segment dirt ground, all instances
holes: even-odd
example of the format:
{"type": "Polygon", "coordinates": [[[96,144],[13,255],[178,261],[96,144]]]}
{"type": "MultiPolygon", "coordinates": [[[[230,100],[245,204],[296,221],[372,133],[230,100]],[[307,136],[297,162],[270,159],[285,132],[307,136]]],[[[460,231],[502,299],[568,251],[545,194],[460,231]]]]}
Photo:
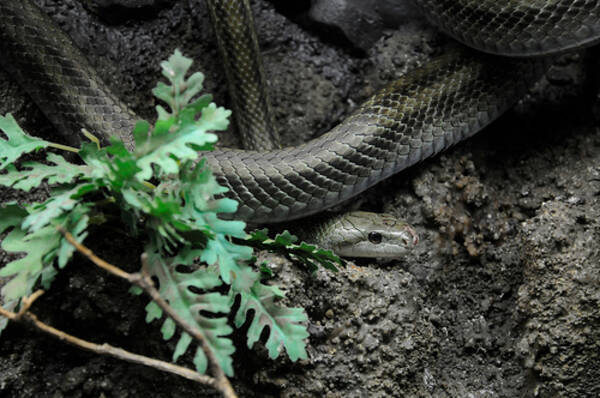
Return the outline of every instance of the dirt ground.
{"type": "MultiPolygon", "coordinates": [[[[233,337],[236,343],[234,388],[243,397],[569,397],[600,397],[600,206],[600,134],[594,120],[597,86],[598,52],[593,50],[562,56],[522,102],[483,132],[445,153],[392,177],[362,195],[352,206],[367,210],[391,212],[411,222],[421,235],[418,247],[403,260],[381,263],[358,260],[337,274],[322,271],[312,275],[283,259],[267,257],[276,273],[275,282],[287,292],[289,303],[306,308],[310,321],[309,360],[293,363],[284,357],[272,362],[263,346],[247,349],[241,331],[233,337]]],[[[443,52],[448,41],[418,17],[410,18],[395,30],[386,29],[365,52],[355,48],[340,34],[315,23],[308,16],[309,1],[294,2],[258,0],[252,2],[278,125],[286,143],[291,146],[327,131],[381,86],[443,52]]],[[[114,5],[119,1],[37,0],[89,57],[110,86],[141,116],[153,120],[155,103],[150,91],[160,77],[159,63],[178,48],[196,60],[195,67],[206,74],[206,91],[215,94],[216,103],[226,105],[228,98],[204,1],[129,1],[148,5],[138,9],[114,5]]],[[[191,382],[146,368],[87,353],[13,324],[0,337],[0,397],[200,397],[215,394],[191,382]]],[[[33,310],[46,322],[81,337],[168,360],[175,344],[162,342],[158,325],[144,322],[146,299],[127,294],[127,286],[78,259],[57,280],[33,310]]],[[[0,70],[0,114],[12,111],[31,133],[48,136],[55,133],[31,101],[8,76],[0,70]]],[[[86,242],[109,260],[135,270],[140,247],[139,243],[93,233],[86,242]]],[[[32,201],[44,194],[43,189],[28,196],[3,188],[2,199],[32,201]]],[[[220,142],[235,146],[235,135],[227,133],[220,142]]],[[[9,261],[2,253],[0,263],[9,261]]]]}

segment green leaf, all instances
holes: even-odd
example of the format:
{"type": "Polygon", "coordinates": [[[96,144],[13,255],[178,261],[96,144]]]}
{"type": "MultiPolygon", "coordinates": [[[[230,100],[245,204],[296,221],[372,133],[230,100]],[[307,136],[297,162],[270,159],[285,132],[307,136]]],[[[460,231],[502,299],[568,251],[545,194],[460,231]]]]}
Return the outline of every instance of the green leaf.
{"type": "Polygon", "coordinates": [[[259,274],[255,272],[248,272],[239,262],[243,260],[250,259],[252,255],[252,249],[246,246],[238,245],[229,241],[223,234],[217,234],[213,239],[209,240],[200,259],[210,265],[218,265],[219,273],[222,280],[228,284],[233,284],[236,290],[242,290],[245,286],[252,285],[255,281],[259,279],[259,274]]]}
{"type": "MultiPolygon", "coordinates": [[[[206,292],[206,290],[215,288],[222,283],[215,274],[204,269],[200,269],[187,273],[177,271],[177,265],[176,258],[164,259],[155,249],[149,246],[146,251],[148,255],[148,272],[159,280],[159,293],[187,324],[195,328],[204,338],[226,374],[232,377],[233,371],[231,354],[236,351],[230,338],[225,337],[232,333],[232,329],[227,323],[227,317],[219,317],[215,314],[228,314],[232,308],[228,297],[216,292],[206,292]],[[208,318],[205,313],[214,314],[208,318]]],[[[174,355],[174,360],[187,351],[192,341],[184,332],[178,341],[174,355]]],[[[207,360],[201,348],[197,347],[194,361],[198,371],[202,373],[206,372],[207,360]]],[[[175,330],[171,320],[167,318],[162,329],[164,339],[170,339],[173,335],[175,330]]],[[[147,319],[154,319],[163,312],[153,306],[149,306],[147,319]]]]}
{"type": "Polygon", "coordinates": [[[166,318],[161,328],[161,332],[164,340],[168,340],[173,337],[174,334],[176,329],[176,325],[174,321],[170,318],[166,318]]]}
{"type": "Polygon", "coordinates": [[[215,199],[215,195],[225,192],[227,188],[221,187],[208,168],[202,162],[194,168],[188,167],[183,168],[181,174],[181,196],[183,196],[184,202],[179,220],[198,230],[206,230],[211,231],[200,259],[210,265],[217,265],[222,280],[229,285],[234,283],[241,289],[253,285],[260,275],[240,268],[240,262],[250,259],[252,255],[252,248],[233,243],[229,237],[235,237],[242,238],[246,236],[244,222],[218,219],[218,212],[235,212],[238,203],[229,199],[215,199]]]}
{"type": "Polygon", "coordinates": [[[143,120],[138,120],[140,121],[137,121],[133,131],[133,134],[136,144],[144,142],[147,138],[150,130],[150,125],[147,121],[143,120]]]}
{"type": "MultiPolygon", "coordinates": [[[[86,235],[85,230],[87,226],[89,207],[82,206],[70,213],[61,216],[42,228],[30,233],[16,225],[16,216],[12,223],[14,228],[5,238],[2,243],[2,248],[8,252],[19,253],[25,253],[25,256],[9,263],[0,270],[0,277],[13,277],[2,289],[2,294],[5,299],[12,300],[19,300],[23,297],[31,294],[36,283],[40,280],[43,287],[48,288],[57,272],[52,265],[55,259],[59,258],[59,267],[64,267],[74,251],[73,247],[68,243],[57,229],[58,224],[71,233],[77,241],[82,242],[86,235]]],[[[0,214],[4,213],[7,209],[3,209],[0,214]]],[[[6,227],[7,223],[1,226],[6,227]]]]}
{"type": "MultiPolygon", "coordinates": [[[[267,262],[265,261],[263,261],[259,266],[259,270],[262,275],[269,278],[274,276],[274,274],[273,270],[269,267],[267,262]]],[[[254,258],[249,261],[253,262],[257,259],[254,258]]]]}
{"type": "MultiPolygon", "coordinates": [[[[16,228],[20,231],[20,226],[23,220],[27,215],[27,211],[16,203],[7,203],[0,206],[0,234],[3,233],[10,228],[16,228]]],[[[4,299],[3,309],[14,312],[18,309],[19,299],[14,299],[10,300],[4,299]]],[[[8,323],[8,318],[0,317],[0,333],[5,329],[8,323]]]]}
{"type": "Polygon", "coordinates": [[[307,358],[305,339],[309,336],[306,327],[302,323],[307,323],[307,316],[302,308],[286,308],[275,303],[276,299],[284,297],[283,293],[277,287],[264,285],[257,281],[249,291],[236,292],[232,289],[232,298],[237,292],[241,298],[240,306],[235,317],[235,324],[237,328],[244,324],[250,310],[254,310],[254,315],[247,333],[247,344],[250,349],[259,339],[264,328],[269,326],[269,336],[265,345],[268,350],[270,359],[274,359],[278,357],[282,346],[292,361],[307,358]]]}
{"type": "MultiPolygon", "coordinates": [[[[95,145],[91,144],[84,144],[79,152],[80,157],[87,164],[90,171],[89,178],[93,180],[97,190],[105,188],[110,190],[110,195],[112,199],[119,200],[126,190],[134,196],[139,194],[148,196],[146,192],[152,189],[142,181],[138,179],[136,175],[140,170],[136,164],[137,160],[132,153],[128,151],[123,142],[116,138],[112,137],[110,146],[103,148],[99,148],[95,145]]],[[[122,204],[124,208],[123,210],[128,210],[126,204],[122,204]]],[[[144,125],[140,121],[137,126],[144,125]]]]}
{"type": "MultiPolygon", "coordinates": [[[[12,261],[0,269],[0,277],[13,277],[1,290],[5,309],[12,311],[17,310],[21,299],[33,293],[33,290],[39,280],[44,288],[48,288],[57,272],[52,265],[57,256],[59,260],[59,267],[64,267],[73,252],[73,248],[56,229],[56,225],[62,225],[66,230],[70,231],[77,241],[81,242],[85,237],[88,217],[86,213],[90,210],[86,207],[81,207],[68,214],[52,221],[52,223],[32,233],[29,234],[20,226],[29,214],[25,209],[13,203],[0,206],[0,234],[13,227],[2,242],[2,248],[8,252],[25,254],[23,257],[12,261]]],[[[5,328],[6,322],[0,318],[0,332],[5,328]]]]}
{"type": "Polygon", "coordinates": [[[106,178],[111,179],[110,175],[112,170],[111,163],[105,148],[98,148],[96,144],[92,143],[83,143],[78,153],[79,157],[87,164],[89,173],[88,177],[95,179],[101,179],[106,178]]]}
{"type": "Polygon", "coordinates": [[[146,322],[149,323],[156,319],[160,319],[162,316],[162,309],[153,301],[151,301],[145,308],[147,313],[146,318],[146,322]]]}
{"type": "Polygon", "coordinates": [[[47,147],[51,144],[46,141],[27,135],[19,126],[11,114],[7,114],[6,116],[0,116],[0,128],[8,138],[8,140],[4,140],[0,138],[0,170],[4,169],[7,165],[11,164],[24,154],[43,148],[47,147]]]}
{"type": "Polygon", "coordinates": [[[19,227],[25,218],[29,214],[23,207],[13,202],[11,203],[5,203],[0,206],[0,234],[4,232],[8,229],[12,227],[19,227]]]}
{"type": "Polygon", "coordinates": [[[180,356],[184,354],[187,350],[192,341],[192,337],[188,334],[184,332],[182,332],[181,336],[177,343],[176,347],[173,354],[173,362],[176,362],[180,356]]]}
{"type": "Polygon", "coordinates": [[[294,260],[304,264],[312,271],[316,270],[321,266],[332,271],[337,272],[336,265],[345,265],[344,261],[330,250],[321,248],[304,242],[297,244],[298,238],[294,235],[290,234],[287,230],[282,233],[277,235],[274,239],[270,239],[268,235],[267,228],[253,231],[242,241],[251,246],[263,250],[268,250],[272,252],[284,254],[294,260]]]}
{"type": "Polygon", "coordinates": [[[145,291],[138,286],[134,286],[136,285],[129,287],[129,293],[133,294],[134,295],[140,295],[145,291]]]}
{"type": "Polygon", "coordinates": [[[24,162],[22,165],[22,171],[18,171],[13,164],[7,166],[8,173],[0,175],[0,185],[22,190],[28,191],[32,188],[37,187],[45,180],[50,184],[60,184],[71,183],[75,179],[88,173],[87,167],[72,164],[66,161],[62,156],[52,153],[47,153],[47,160],[55,165],[48,165],[37,162],[24,162]]]}
{"type": "Polygon", "coordinates": [[[298,238],[294,235],[292,235],[289,231],[285,230],[281,234],[277,234],[274,240],[277,244],[288,246],[293,244],[297,242],[298,238]]]}
{"type": "Polygon", "coordinates": [[[203,109],[212,103],[212,95],[206,94],[200,97],[192,103],[187,106],[180,112],[179,117],[182,124],[193,123],[197,115],[201,113],[203,109]]]}
{"type": "Polygon", "coordinates": [[[89,184],[81,184],[52,197],[40,204],[34,205],[30,208],[30,213],[25,219],[23,223],[22,228],[28,231],[34,232],[49,224],[54,219],[71,210],[80,201],[80,197],[90,189],[95,187],[89,184]]]}
{"type": "MultiPolygon", "coordinates": [[[[88,234],[87,229],[89,222],[89,218],[88,214],[91,210],[90,204],[84,204],[75,208],[66,216],[64,221],[60,225],[73,236],[76,242],[82,243],[88,234]]],[[[61,239],[57,254],[58,258],[58,264],[59,268],[64,268],[76,250],[74,246],[63,237],[61,239]]]]}
{"type": "Polygon", "coordinates": [[[9,252],[23,252],[27,254],[24,257],[13,261],[7,264],[4,268],[0,269],[0,277],[14,276],[1,290],[4,298],[10,300],[17,300],[32,293],[35,284],[43,275],[45,280],[51,280],[55,273],[54,269],[49,261],[53,256],[60,243],[61,235],[54,227],[49,225],[31,234],[26,235],[26,232],[20,229],[15,229],[2,241],[2,248],[9,252]]]}
{"type": "Polygon", "coordinates": [[[205,121],[201,121],[193,125],[187,125],[174,131],[155,131],[139,146],[140,150],[135,152],[138,158],[137,165],[141,171],[137,175],[140,180],[147,180],[151,178],[153,174],[152,165],[159,166],[165,174],[178,173],[179,169],[179,163],[186,160],[194,160],[198,157],[197,150],[212,149],[212,144],[217,141],[216,135],[207,133],[208,128],[220,126],[227,126],[229,113],[222,108],[218,108],[224,111],[219,115],[223,118],[214,122],[205,121]]]}
{"type": "Polygon", "coordinates": [[[268,231],[267,227],[262,229],[253,230],[247,238],[248,241],[261,242],[269,241],[271,239],[268,235],[268,231]]]}
{"type": "Polygon", "coordinates": [[[180,111],[184,109],[192,99],[196,95],[202,90],[204,78],[203,74],[199,72],[194,73],[187,80],[185,77],[193,61],[189,58],[183,56],[179,50],[175,50],[174,54],[170,56],[168,60],[161,62],[162,73],[171,84],[167,85],[160,81],[152,91],[155,96],[168,104],[173,113],[168,113],[162,108],[158,111],[161,119],[166,116],[166,118],[177,115],[180,111]]]}
{"type": "MultiPolygon", "coordinates": [[[[2,242],[2,248],[8,252],[25,253],[27,254],[23,257],[9,263],[0,270],[0,277],[5,277],[20,273],[27,275],[29,273],[34,274],[38,273],[43,267],[45,262],[44,259],[48,253],[58,247],[60,238],[60,233],[51,226],[46,227],[30,234],[19,228],[13,229],[5,238],[2,242]]],[[[10,298],[18,297],[17,295],[10,298]]]]}
{"type": "Polygon", "coordinates": [[[123,142],[113,137],[111,140],[111,145],[106,148],[106,152],[111,156],[107,157],[111,173],[111,186],[118,192],[124,187],[132,184],[138,188],[140,182],[136,176],[140,169],[137,164],[137,159],[128,151],[123,142]]]}

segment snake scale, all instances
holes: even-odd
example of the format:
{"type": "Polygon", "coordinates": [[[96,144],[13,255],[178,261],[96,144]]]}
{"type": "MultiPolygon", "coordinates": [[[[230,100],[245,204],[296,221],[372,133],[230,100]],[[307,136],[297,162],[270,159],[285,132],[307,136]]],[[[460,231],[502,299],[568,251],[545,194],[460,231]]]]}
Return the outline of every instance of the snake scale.
{"type": "MultiPolygon", "coordinates": [[[[261,151],[223,149],[207,155],[210,164],[221,183],[230,189],[229,195],[241,203],[236,217],[258,223],[286,221],[316,213],[350,198],[382,180],[475,134],[514,104],[544,71],[548,61],[529,57],[548,55],[593,44],[600,40],[600,2],[594,0],[421,0],[417,3],[431,22],[448,34],[479,51],[463,48],[450,51],[385,88],[367,101],[350,116],[326,134],[298,147],[261,151]],[[510,58],[480,52],[515,56],[510,58]]],[[[0,14],[4,18],[0,30],[0,61],[29,93],[60,131],[71,132],[73,138],[82,126],[97,134],[118,135],[131,145],[130,132],[136,117],[104,85],[85,59],[73,46],[70,40],[29,0],[0,0],[0,14]]]]}

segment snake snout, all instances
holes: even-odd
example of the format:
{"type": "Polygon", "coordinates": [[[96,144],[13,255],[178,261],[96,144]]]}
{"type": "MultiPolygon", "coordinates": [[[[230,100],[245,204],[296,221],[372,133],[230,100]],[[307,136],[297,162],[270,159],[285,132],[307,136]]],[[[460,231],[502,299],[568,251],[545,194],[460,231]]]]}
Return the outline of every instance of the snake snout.
{"type": "Polygon", "coordinates": [[[419,242],[417,231],[407,223],[390,214],[359,211],[353,211],[340,216],[331,223],[331,227],[326,229],[328,233],[327,237],[322,237],[336,253],[341,256],[348,257],[393,258],[401,258],[419,242]]]}

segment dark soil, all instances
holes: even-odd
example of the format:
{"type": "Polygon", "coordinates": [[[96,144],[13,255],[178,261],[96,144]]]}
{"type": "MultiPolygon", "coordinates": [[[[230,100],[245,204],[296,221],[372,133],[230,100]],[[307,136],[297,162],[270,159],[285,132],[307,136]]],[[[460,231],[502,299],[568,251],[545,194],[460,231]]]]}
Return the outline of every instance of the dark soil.
{"type": "MultiPolygon", "coordinates": [[[[600,397],[600,206],[600,135],[593,118],[597,58],[592,51],[562,56],[522,102],[479,135],[437,157],[388,179],[360,197],[353,207],[393,213],[413,223],[422,238],[416,250],[400,261],[384,263],[360,261],[335,274],[323,270],[312,275],[282,259],[269,257],[278,273],[275,282],[287,292],[289,303],[306,308],[310,321],[309,360],[293,363],[284,357],[271,362],[262,344],[247,350],[242,333],[236,334],[236,377],[231,380],[239,396],[332,397],[600,397]]],[[[284,1],[255,0],[253,6],[279,129],[288,145],[295,145],[328,130],[377,89],[442,52],[447,40],[417,17],[394,30],[384,29],[375,44],[364,53],[309,20],[306,1],[287,8],[284,1]]],[[[80,3],[74,0],[37,0],[73,39],[112,87],[142,117],[153,119],[155,102],[150,91],[160,77],[159,63],[178,48],[196,60],[195,67],[206,74],[206,90],[213,93],[218,104],[228,105],[224,80],[203,1],[104,1],[80,3]]],[[[16,325],[10,325],[0,338],[0,397],[198,397],[214,394],[200,385],[150,369],[87,353],[16,325]]],[[[145,324],[145,299],[128,294],[126,285],[77,258],[32,309],[42,320],[78,336],[100,343],[105,342],[142,354],[169,360],[174,346],[161,340],[158,324],[145,324]]],[[[0,70],[0,115],[11,111],[31,133],[50,136],[54,133],[32,101],[0,70]]],[[[139,243],[93,233],[86,242],[109,260],[135,270],[139,243]]],[[[3,200],[34,201],[45,195],[44,189],[29,195],[2,189],[3,200]]],[[[233,134],[225,134],[220,143],[237,145],[233,134]]]]}

